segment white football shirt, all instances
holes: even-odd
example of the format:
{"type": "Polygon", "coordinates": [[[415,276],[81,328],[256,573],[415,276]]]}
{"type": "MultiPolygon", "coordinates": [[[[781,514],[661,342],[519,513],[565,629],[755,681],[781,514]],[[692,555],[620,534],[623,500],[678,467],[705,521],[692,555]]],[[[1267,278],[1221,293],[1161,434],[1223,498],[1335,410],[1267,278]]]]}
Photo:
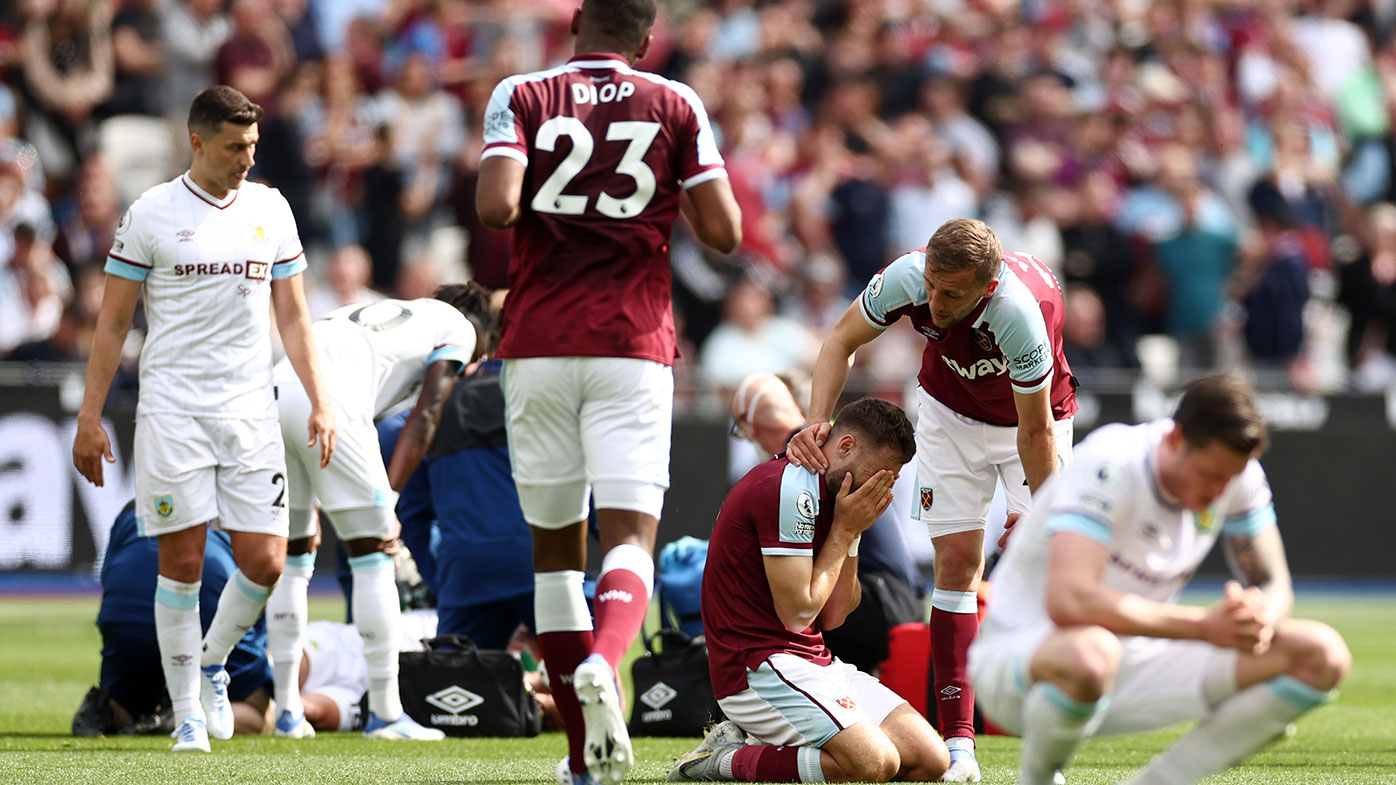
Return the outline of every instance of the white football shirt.
{"type": "Polygon", "coordinates": [[[284,197],[275,189],[249,181],[219,201],[196,185],[187,173],[146,191],[122,217],[105,268],[107,273],[144,283],[144,301],[149,331],[141,354],[139,408],[142,413],[170,413],[231,418],[275,419],[277,415],[271,385],[270,280],[298,275],[306,266],[293,215],[284,197]]]}
{"type": "Polygon", "coordinates": [[[1110,588],[1160,602],[1174,602],[1220,534],[1248,536],[1276,523],[1271,492],[1261,464],[1254,459],[1229,483],[1221,497],[1205,510],[1196,513],[1171,504],[1159,490],[1156,472],[1158,447],[1174,423],[1167,419],[1136,426],[1113,424],[1095,430],[1074,451],[1074,460],[1046,482],[1034,499],[1032,511],[1015,526],[1003,558],[993,572],[993,593],[984,627],[1003,633],[1047,620],[1045,595],[1050,537],[1056,532],[1072,532],[1096,540],[1111,550],[1101,583],[1110,588]]]}
{"type": "MultiPolygon", "coordinates": [[[[377,418],[418,391],[430,363],[443,359],[460,362],[459,374],[471,360],[476,344],[475,326],[457,309],[448,303],[431,298],[408,300],[387,299],[372,303],[348,305],[333,311],[313,324],[314,335],[328,389],[333,400],[348,411],[377,418]]],[[[277,383],[289,383],[294,373],[287,359],[278,364],[276,375],[277,383]]]]}

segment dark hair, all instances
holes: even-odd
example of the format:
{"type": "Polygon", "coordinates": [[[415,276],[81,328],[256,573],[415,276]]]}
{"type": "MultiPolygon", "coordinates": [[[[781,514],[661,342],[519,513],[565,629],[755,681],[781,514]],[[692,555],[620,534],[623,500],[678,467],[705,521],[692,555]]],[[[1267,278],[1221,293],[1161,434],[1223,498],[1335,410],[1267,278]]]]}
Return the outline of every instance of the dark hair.
{"type": "Polygon", "coordinates": [[[188,128],[191,134],[199,134],[206,137],[216,135],[219,131],[222,123],[227,122],[242,126],[248,126],[261,120],[264,112],[260,106],[252,102],[238,90],[225,85],[216,85],[205,89],[196,96],[191,105],[188,118],[188,128]]]}
{"type": "Polygon", "coordinates": [[[874,447],[885,447],[898,451],[903,464],[909,462],[915,454],[915,440],[914,431],[904,411],[899,407],[885,400],[872,397],[863,397],[843,407],[838,413],[830,433],[830,440],[848,430],[866,437],[874,447]]]}
{"type": "Polygon", "coordinates": [[[974,280],[981,286],[987,286],[997,275],[1002,263],[1002,246],[995,232],[985,222],[975,219],[958,218],[948,221],[940,226],[929,241],[926,253],[926,269],[933,273],[952,272],[969,269],[974,271],[974,280]]]}
{"type": "Polygon", "coordinates": [[[1235,376],[1218,375],[1203,378],[1190,386],[1180,400],[1174,415],[1174,421],[1181,429],[1186,443],[1193,448],[1204,448],[1214,441],[1219,441],[1232,450],[1245,455],[1253,455],[1263,451],[1268,445],[1268,429],[1260,413],[1252,390],[1245,381],[1235,376]]]}
{"type": "Polygon", "coordinates": [[[498,314],[491,305],[491,292],[474,281],[469,281],[462,284],[449,284],[441,286],[434,294],[434,298],[450,304],[462,313],[474,326],[479,337],[488,338],[490,346],[497,345],[499,337],[499,323],[498,314]]]}
{"type": "Polygon", "coordinates": [[[653,27],[657,13],[656,0],[585,0],[582,7],[582,24],[619,45],[626,50],[637,49],[653,27]]]}

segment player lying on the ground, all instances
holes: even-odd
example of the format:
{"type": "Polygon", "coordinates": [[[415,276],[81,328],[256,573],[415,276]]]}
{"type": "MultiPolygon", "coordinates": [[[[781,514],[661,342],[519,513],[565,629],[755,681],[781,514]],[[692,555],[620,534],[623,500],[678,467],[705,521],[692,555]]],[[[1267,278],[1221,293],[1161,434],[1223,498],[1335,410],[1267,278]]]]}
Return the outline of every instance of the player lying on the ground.
{"type": "Polygon", "coordinates": [[[995,593],[979,637],[970,650],[970,672],[986,717],[1023,738],[1019,784],[1047,785],[1085,737],[1143,731],[1199,719],[1198,725],[1129,781],[1129,785],[1186,785],[1229,768],[1284,732],[1288,723],[1327,700],[1350,665],[1350,653],[1336,632],[1322,623],[1287,618],[1293,601],[1290,580],[1268,484],[1258,459],[1268,437],[1251,390],[1238,378],[1219,376],[1197,382],[1184,394],[1173,418],[1136,426],[1108,425],[1094,432],[1077,448],[1075,460],[1035,498],[1033,510],[1016,526],[995,577],[995,593]],[[1247,587],[1228,582],[1221,602],[1208,608],[1177,606],[1178,595],[1220,535],[1234,571],[1247,587]]]}
{"type": "Polygon", "coordinates": [[[284,574],[268,601],[268,639],[277,677],[277,735],[296,737],[313,735],[313,728],[303,720],[298,691],[291,689],[306,621],[306,593],[314,562],[315,507],[326,510],[348,554],[353,577],[353,618],[362,636],[370,681],[369,715],[363,725],[366,737],[394,739],[442,739],[441,731],[421,727],[403,712],[398,689],[397,629],[400,611],[392,558],[385,550],[398,534],[394,508],[397,495],[430,446],[445,401],[465,367],[490,349],[493,319],[487,291],[472,283],[441,287],[434,299],[392,300],[340,308],[314,323],[312,327],[336,419],[340,424],[337,459],[326,467],[298,434],[311,403],[293,382],[293,368],[283,360],[274,370],[289,480],[290,541],[284,574]],[[374,420],[421,390],[398,439],[390,465],[385,468],[374,420]]]}
{"type": "MultiPolygon", "coordinates": [[[[134,502],[128,503],[113,523],[101,571],[102,599],[96,623],[103,638],[100,684],[88,692],[73,721],[73,735],[92,736],[108,733],[169,733],[174,729],[172,708],[165,686],[155,626],[155,612],[151,603],[158,577],[158,546],[155,539],[139,536],[134,502]]],[[[265,727],[273,674],[266,653],[264,624],[259,620],[234,646],[225,666],[230,678],[228,686],[236,733],[260,733],[265,727]]],[[[222,590],[237,568],[227,533],[213,530],[205,541],[203,580],[199,600],[201,626],[206,630],[215,615],[222,590]]]]}
{"type": "Polygon", "coordinates": [[[668,775],[671,781],[728,780],[777,782],[924,781],[940,779],[951,761],[945,744],[921,715],[875,678],[833,657],[824,644],[822,631],[838,627],[861,600],[857,557],[859,538],[889,504],[896,472],[914,456],[914,432],[903,411],[886,401],[866,397],[843,408],[821,448],[828,467],[824,474],[811,474],[780,457],[754,468],[728,494],[714,527],[704,575],[701,604],[714,690],[727,721],[715,726],[697,749],[678,760],[668,775]],[[761,744],[744,746],[746,732],[761,744]]]}

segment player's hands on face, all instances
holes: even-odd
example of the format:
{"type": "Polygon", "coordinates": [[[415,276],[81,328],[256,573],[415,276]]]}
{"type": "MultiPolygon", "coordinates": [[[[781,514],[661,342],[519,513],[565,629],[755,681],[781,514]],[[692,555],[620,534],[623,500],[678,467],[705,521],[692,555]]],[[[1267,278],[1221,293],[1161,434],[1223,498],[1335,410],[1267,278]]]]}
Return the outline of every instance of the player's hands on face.
{"type": "Polygon", "coordinates": [[[1006,518],[1005,527],[1003,532],[997,541],[997,545],[1000,550],[1005,548],[1014,527],[1022,516],[1022,513],[1009,513],[1006,518]]]}
{"type": "Polygon", "coordinates": [[[111,449],[109,438],[99,421],[86,420],[79,418],[73,449],[74,464],[81,474],[97,487],[103,487],[104,481],[102,462],[114,463],[115,459],[111,449]]]}
{"type": "Polygon", "coordinates": [[[1263,594],[1255,586],[1244,590],[1236,581],[1230,581],[1225,585],[1223,601],[1209,608],[1203,622],[1205,640],[1215,645],[1238,649],[1244,652],[1259,654],[1265,650],[1273,637],[1274,627],[1264,619],[1263,594]]]}
{"type": "Polygon", "coordinates": [[[852,491],[852,471],[845,475],[835,501],[834,525],[848,528],[856,535],[867,530],[889,505],[892,499],[891,490],[896,476],[891,470],[882,469],[865,482],[856,491],[852,491]]]}
{"type": "Polygon", "coordinates": [[[831,426],[826,422],[816,422],[801,430],[792,437],[787,447],[787,456],[791,463],[805,468],[813,473],[823,473],[828,467],[827,460],[820,449],[827,440],[831,426]]]}
{"type": "Polygon", "coordinates": [[[328,407],[313,406],[308,423],[309,440],[307,446],[314,446],[318,440],[321,450],[320,468],[327,468],[335,447],[336,437],[336,427],[333,415],[328,407]]]}

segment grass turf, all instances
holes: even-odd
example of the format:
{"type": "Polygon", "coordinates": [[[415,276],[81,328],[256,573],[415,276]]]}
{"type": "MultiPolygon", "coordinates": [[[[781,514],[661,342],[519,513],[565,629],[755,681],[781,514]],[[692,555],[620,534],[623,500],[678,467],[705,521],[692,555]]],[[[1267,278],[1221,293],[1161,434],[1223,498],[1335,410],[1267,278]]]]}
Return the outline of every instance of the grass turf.
{"type": "MultiPolygon", "coordinates": [[[[309,741],[242,736],[215,744],[213,755],[171,755],[169,739],[117,737],[78,740],[68,735],[72,714],[99,671],[99,637],[94,624],[97,598],[34,599],[0,597],[0,783],[84,785],[220,783],[550,783],[566,744],[559,733],[531,739],[469,739],[436,743],[367,741],[357,734],[323,734],[309,741]]],[[[1209,783],[1285,785],[1396,783],[1396,602],[1388,595],[1327,596],[1301,603],[1296,615],[1325,620],[1345,635],[1356,661],[1339,700],[1302,718],[1296,734],[1209,783]]],[[[1093,740],[1085,742],[1067,776],[1069,785],[1115,784],[1170,743],[1183,728],[1149,734],[1093,740]]],[[[672,758],[692,748],[693,739],[636,739],[638,764],[629,781],[662,781],[672,758]]],[[[1015,778],[1018,740],[986,736],[980,740],[985,783],[1011,783],[1015,778]]],[[[317,599],[311,615],[329,619],[342,612],[342,604],[317,599]]]]}

